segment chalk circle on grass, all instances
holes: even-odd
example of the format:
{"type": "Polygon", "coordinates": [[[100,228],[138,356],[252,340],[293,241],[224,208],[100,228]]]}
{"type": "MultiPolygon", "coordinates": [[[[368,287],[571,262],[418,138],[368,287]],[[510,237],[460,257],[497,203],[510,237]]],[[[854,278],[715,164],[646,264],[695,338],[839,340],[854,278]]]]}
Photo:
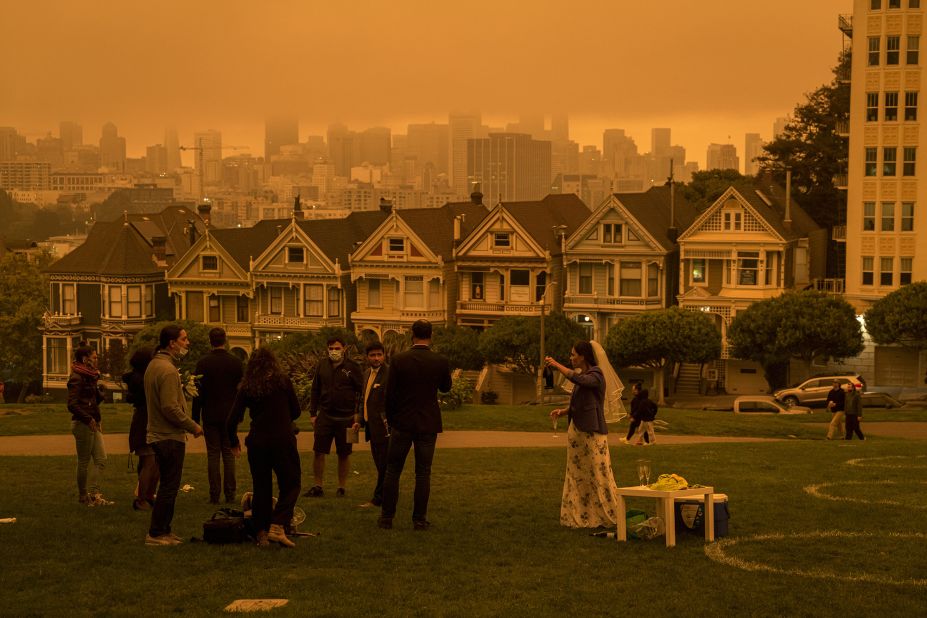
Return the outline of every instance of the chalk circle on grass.
{"type": "Polygon", "coordinates": [[[897,578],[879,574],[861,572],[849,573],[842,571],[833,571],[818,567],[808,569],[779,567],[763,562],[747,560],[730,555],[728,551],[739,543],[753,543],[772,542],[781,544],[790,540],[805,541],[812,539],[831,539],[845,543],[849,541],[863,539],[875,539],[880,541],[893,540],[909,542],[927,540],[927,535],[917,532],[904,533],[886,532],[881,533],[826,531],[814,531],[801,533],[776,533],[746,537],[731,537],[706,545],[704,551],[706,556],[715,562],[750,572],[761,572],[818,579],[921,587],[927,587],[927,578],[897,578]]]}
{"type": "MultiPolygon", "coordinates": [[[[920,486],[927,485],[927,481],[916,481],[912,480],[906,481],[872,480],[874,481],[845,481],[829,482],[809,485],[802,488],[806,493],[814,497],[831,501],[896,506],[920,510],[927,509],[927,505],[901,501],[888,498],[866,498],[847,496],[839,496],[829,493],[830,488],[846,486],[875,486],[880,488],[889,487],[910,488],[914,486],[920,486]]],[[[873,492],[873,495],[881,495],[883,491],[879,490],[877,494],[873,492]]]]}
{"type": "Polygon", "coordinates": [[[927,468],[927,455],[916,455],[912,456],[900,455],[876,457],[850,459],[845,462],[847,465],[871,468],[914,469],[918,469],[927,468]]]}

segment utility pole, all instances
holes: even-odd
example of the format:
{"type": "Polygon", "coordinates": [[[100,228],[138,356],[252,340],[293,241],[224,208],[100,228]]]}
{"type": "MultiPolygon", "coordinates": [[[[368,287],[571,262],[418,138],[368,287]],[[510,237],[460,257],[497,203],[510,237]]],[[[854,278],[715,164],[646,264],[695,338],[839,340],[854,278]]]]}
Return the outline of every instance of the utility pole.
{"type": "Polygon", "coordinates": [[[548,283],[541,298],[540,317],[540,355],[538,373],[536,383],[536,400],[538,404],[543,403],[543,383],[546,352],[545,351],[545,306],[547,291],[550,288],[548,283]]]}

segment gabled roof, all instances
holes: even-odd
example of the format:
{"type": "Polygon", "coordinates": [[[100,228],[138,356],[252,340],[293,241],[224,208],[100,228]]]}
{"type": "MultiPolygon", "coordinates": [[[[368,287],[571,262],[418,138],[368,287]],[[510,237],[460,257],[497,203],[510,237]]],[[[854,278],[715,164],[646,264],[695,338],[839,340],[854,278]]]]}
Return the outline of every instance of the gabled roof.
{"type": "Polygon", "coordinates": [[[327,219],[305,220],[299,221],[298,225],[307,233],[309,237],[330,260],[334,264],[337,260],[343,268],[347,268],[349,263],[348,257],[356,248],[356,243],[365,241],[389,215],[385,212],[379,210],[373,211],[353,212],[343,219],[327,219]]]}
{"type": "Polygon", "coordinates": [[[437,255],[443,256],[446,260],[452,257],[454,245],[453,230],[455,217],[463,215],[463,220],[461,224],[461,239],[470,234],[489,212],[483,204],[476,204],[471,201],[465,202],[450,202],[439,208],[422,208],[397,210],[397,215],[404,220],[420,239],[437,255]]]}
{"type": "MultiPolygon", "coordinates": [[[[665,186],[651,187],[647,192],[627,193],[617,193],[613,195],[625,208],[632,217],[666,250],[672,250],[675,245],[674,239],[670,238],[668,232],[671,227],[670,222],[670,187],[665,186]]],[[[688,228],[696,218],[697,213],[693,205],[682,197],[682,190],[676,188],[673,211],[675,227],[677,231],[677,235],[688,228]]]]}
{"type": "Polygon", "coordinates": [[[286,220],[262,220],[250,228],[211,229],[209,233],[212,238],[225,249],[228,253],[245,272],[249,272],[251,259],[259,256],[269,245],[278,233],[277,226],[285,224],[286,220]]]}
{"type": "Polygon", "coordinates": [[[552,194],[539,201],[511,202],[501,202],[501,206],[516,219],[519,224],[533,239],[541,247],[557,255],[560,251],[560,243],[557,235],[553,234],[553,227],[564,225],[563,233],[568,237],[590,216],[590,209],[574,194],[552,194]]]}

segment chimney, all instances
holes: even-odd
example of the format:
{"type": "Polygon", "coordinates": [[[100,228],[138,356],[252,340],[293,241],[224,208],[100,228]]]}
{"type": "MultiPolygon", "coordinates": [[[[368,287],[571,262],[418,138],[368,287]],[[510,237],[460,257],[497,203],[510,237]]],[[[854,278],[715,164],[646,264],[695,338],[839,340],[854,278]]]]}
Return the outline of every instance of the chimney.
{"type": "Polygon", "coordinates": [[[195,225],[195,221],[192,219],[188,219],[187,222],[188,226],[188,230],[189,244],[192,246],[195,242],[197,238],[197,230],[195,225]]]}
{"type": "Polygon", "coordinates": [[[791,209],[791,169],[786,167],[785,210],[784,219],[783,223],[786,229],[791,230],[792,226],[791,209]]]}
{"type": "Polygon", "coordinates": [[[156,236],[151,238],[152,245],[153,257],[156,263],[161,264],[166,264],[166,237],[162,236],[156,236]]]}
{"type": "Polygon", "coordinates": [[[481,191],[481,183],[477,182],[473,184],[473,188],[471,194],[470,193],[471,202],[476,205],[483,205],[483,194],[481,191]]]}
{"type": "Polygon", "coordinates": [[[208,228],[210,225],[210,221],[211,209],[212,207],[210,202],[205,201],[197,206],[197,210],[199,215],[201,219],[208,228]]]}
{"type": "Polygon", "coordinates": [[[461,214],[454,217],[453,224],[453,239],[455,243],[459,243],[461,239],[461,229],[462,223],[465,219],[465,215],[461,214]]]}
{"type": "Polygon", "coordinates": [[[379,209],[383,212],[387,214],[392,213],[393,205],[392,201],[382,197],[380,197],[379,202],[379,209]]]}

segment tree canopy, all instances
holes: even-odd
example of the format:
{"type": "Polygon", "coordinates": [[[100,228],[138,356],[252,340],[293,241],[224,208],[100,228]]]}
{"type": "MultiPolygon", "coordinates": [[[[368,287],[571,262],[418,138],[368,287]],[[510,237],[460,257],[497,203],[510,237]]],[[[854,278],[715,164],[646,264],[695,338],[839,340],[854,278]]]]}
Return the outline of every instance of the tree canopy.
{"type": "Polygon", "coordinates": [[[134,336],[128,354],[124,357],[129,360],[136,350],[143,347],[157,348],[162,328],[168,325],[176,324],[186,331],[190,344],[187,355],[180,361],[179,368],[182,374],[188,372],[192,374],[199,359],[210,351],[211,347],[209,343],[208,332],[211,327],[198,322],[186,320],[171,320],[158,322],[145,327],[134,336]]]}
{"type": "Polygon", "coordinates": [[[865,321],[867,332],[877,344],[896,344],[919,350],[927,349],[927,322],[924,318],[927,313],[927,282],[917,282],[902,287],[875,302],[865,315],[865,321]]]}
{"type": "Polygon", "coordinates": [[[47,308],[48,298],[47,280],[42,271],[42,267],[51,261],[47,255],[34,262],[10,253],[0,259],[0,380],[22,384],[20,399],[25,396],[26,387],[33,382],[41,380],[43,364],[42,355],[42,318],[47,308]]]}
{"type": "MultiPolygon", "coordinates": [[[[504,317],[496,322],[479,336],[479,352],[488,362],[510,365],[515,371],[535,377],[540,369],[540,317],[504,317]]],[[[587,339],[587,332],[583,327],[560,312],[555,312],[545,317],[545,353],[566,364],[573,344],[578,340],[587,339]]]]}
{"type": "Polygon", "coordinates": [[[448,327],[439,327],[434,330],[431,349],[449,359],[451,369],[478,370],[483,367],[484,359],[479,350],[479,333],[471,328],[452,325],[448,327]]]}
{"type": "Polygon", "coordinates": [[[714,203],[731,185],[747,179],[736,170],[726,169],[714,169],[703,171],[693,172],[691,182],[682,186],[682,196],[700,211],[714,203]]]}

